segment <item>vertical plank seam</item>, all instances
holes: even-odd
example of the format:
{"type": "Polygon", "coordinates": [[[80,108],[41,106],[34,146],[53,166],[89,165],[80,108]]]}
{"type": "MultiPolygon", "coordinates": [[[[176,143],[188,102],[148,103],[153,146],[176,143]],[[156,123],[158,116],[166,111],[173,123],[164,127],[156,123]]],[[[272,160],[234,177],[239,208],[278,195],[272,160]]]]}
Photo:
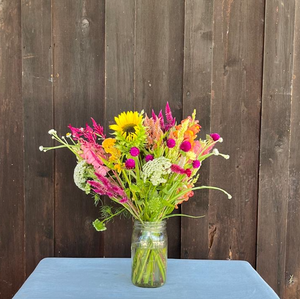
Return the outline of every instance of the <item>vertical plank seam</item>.
{"type": "Polygon", "coordinates": [[[133,60],[133,109],[135,112],[136,108],[136,49],[137,39],[136,35],[137,29],[136,31],[137,23],[137,0],[134,0],[134,31],[133,36],[134,34],[133,43],[134,41],[133,52],[134,52],[133,55],[134,55],[133,60]]]}
{"type": "MultiPolygon", "coordinates": [[[[51,71],[52,75],[52,127],[54,128],[56,124],[55,121],[55,78],[54,74],[55,68],[55,50],[54,29],[54,0],[51,0],[51,39],[52,61],[51,71]]],[[[53,169],[52,167],[53,175],[53,223],[52,221],[53,227],[53,256],[56,256],[56,201],[57,197],[56,190],[56,178],[57,180],[56,173],[56,151],[54,151],[53,154],[53,169]]]]}
{"type": "Polygon", "coordinates": [[[182,35],[182,39],[183,41],[182,46],[183,44],[182,55],[182,95],[181,102],[182,103],[181,116],[182,120],[184,116],[184,82],[185,64],[185,24],[186,4],[186,0],[184,0],[183,11],[183,26],[182,31],[183,29],[182,35]]]}
{"type": "MultiPolygon", "coordinates": [[[[295,65],[294,61],[295,53],[295,35],[296,37],[295,31],[297,19],[297,1],[294,1],[294,14],[293,35],[293,41],[292,50],[293,48],[292,57],[292,67],[290,77],[291,75],[291,90],[290,111],[289,133],[288,159],[288,184],[290,180],[290,162],[291,150],[292,128],[292,115],[291,111],[292,111],[294,80],[293,80],[295,65]]],[[[288,273],[286,268],[287,260],[287,242],[288,228],[289,204],[290,190],[291,192],[290,185],[288,189],[287,200],[287,204],[285,222],[285,240],[284,245],[285,243],[284,254],[284,260],[283,258],[284,263],[283,267],[285,275],[288,273]]],[[[286,292],[287,286],[286,282],[286,278],[284,275],[284,284],[281,289],[282,294],[281,294],[283,298],[286,298],[286,292]]]]}
{"type": "MultiPolygon", "coordinates": [[[[210,75],[211,79],[210,86],[211,86],[209,111],[210,116],[209,121],[209,132],[211,132],[212,107],[212,103],[214,96],[215,92],[213,88],[214,72],[214,52],[215,46],[214,48],[215,30],[214,26],[215,20],[215,0],[213,0],[212,9],[212,15],[211,22],[212,34],[211,51],[211,55],[210,70],[211,74],[210,75]]],[[[207,225],[208,245],[207,258],[210,259],[210,251],[212,247],[212,241],[210,245],[210,232],[209,209],[211,200],[211,193],[209,188],[207,194],[208,198],[207,205],[207,225]]],[[[207,169],[208,173],[208,182],[207,182],[210,187],[211,183],[211,166],[212,160],[208,158],[208,165],[207,169]]],[[[217,229],[217,226],[214,228],[217,229]]]]}
{"type": "MultiPolygon", "coordinates": [[[[182,97],[181,101],[182,103],[181,116],[181,120],[182,118],[183,120],[185,103],[184,98],[184,88],[185,68],[185,44],[186,38],[185,31],[186,11],[186,0],[184,0],[183,11],[183,40],[182,59],[183,60],[182,67],[182,97]]],[[[183,256],[183,247],[182,249],[183,242],[182,223],[182,219],[180,216],[179,223],[180,227],[179,232],[180,236],[179,237],[180,242],[179,249],[179,255],[182,260],[183,256]]],[[[181,204],[179,208],[180,209],[179,213],[181,213],[181,204]]]]}
{"type": "MultiPolygon", "coordinates": [[[[21,88],[22,110],[22,114],[23,118],[22,123],[23,124],[22,131],[22,138],[23,160],[23,258],[22,256],[23,262],[23,281],[25,280],[27,267],[26,266],[26,233],[25,224],[26,203],[25,182],[25,173],[26,175],[25,167],[26,167],[24,159],[25,157],[25,142],[24,138],[25,132],[25,120],[23,92],[23,76],[21,72],[21,88]]],[[[21,49],[21,70],[23,73],[23,56],[24,52],[23,45],[23,40],[22,11],[22,2],[20,1],[20,32],[21,37],[20,35],[21,40],[20,45],[21,49]]]]}
{"type": "Polygon", "coordinates": [[[259,132],[258,149],[259,147],[258,156],[258,164],[257,185],[257,189],[256,210],[256,238],[255,255],[254,266],[256,270],[257,268],[257,264],[258,242],[258,233],[259,211],[259,203],[260,199],[259,195],[260,187],[260,174],[261,164],[260,166],[261,158],[261,149],[262,127],[262,113],[264,89],[264,76],[265,46],[266,24],[266,11],[267,1],[269,0],[265,0],[263,1],[264,5],[263,25],[264,27],[263,31],[262,44],[262,63],[261,70],[262,74],[261,79],[261,94],[259,122],[259,132]]]}
{"type": "Polygon", "coordinates": [[[106,51],[107,46],[106,31],[106,8],[107,0],[105,0],[104,3],[104,39],[104,111],[103,115],[104,119],[103,122],[106,121],[106,117],[107,113],[106,114],[107,104],[107,96],[106,92],[107,80],[106,72],[107,66],[106,54],[107,50],[106,51]]]}
{"type": "MultiPolygon", "coordinates": [[[[107,51],[107,41],[106,30],[107,26],[106,15],[106,9],[107,1],[109,0],[105,0],[104,3],[104,12],[103,16],[104,20],[104,55],[103,53],[104,59],[104,107],[103,120],[103,124],[106,124],[107,118],[107,111],[106,113],[107,105],[107,94],[106,90],[107,86],[107,77],[106,73],[107,67],[107,61],[106,57],[107,51]]],[[[105,257],[105,247],[106,235],[105,235],[102,233],[100,237],[101,238],[100,241],[102,244],[100,244],[100,255],[103,257],[105,257]]]]}

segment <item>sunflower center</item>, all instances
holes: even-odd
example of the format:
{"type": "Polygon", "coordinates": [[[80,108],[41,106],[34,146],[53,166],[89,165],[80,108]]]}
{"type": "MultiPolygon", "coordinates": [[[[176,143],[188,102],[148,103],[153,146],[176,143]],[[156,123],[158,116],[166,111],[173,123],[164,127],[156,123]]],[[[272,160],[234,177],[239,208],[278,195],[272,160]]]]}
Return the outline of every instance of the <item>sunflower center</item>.
{"type": "Polygon", "coordinates": [[[126,124],[123,128],[123,130],[127,135],[131,133],[135,133],[136,132],[135,130],[136,124],[132,124],[132,123],[130,124],[126,124]]]}

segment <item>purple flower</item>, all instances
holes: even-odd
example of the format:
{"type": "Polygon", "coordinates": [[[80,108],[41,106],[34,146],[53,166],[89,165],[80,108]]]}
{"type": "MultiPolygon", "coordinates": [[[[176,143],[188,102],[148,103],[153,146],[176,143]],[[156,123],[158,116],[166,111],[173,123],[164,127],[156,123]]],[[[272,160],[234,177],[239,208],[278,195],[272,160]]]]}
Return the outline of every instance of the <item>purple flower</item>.
{"type": "Polygon", "coordinates": [[[130,150],[130,152],[131,156],[135,157],[139,155],[140,151],[137,147],[132,147],[130,150]]]}
{"type": "Polygon", "coordinates": [[[154,121],[154,123],[157,119],[157,117],[153,109],[152,110],[152,117],[154,121]]]}
{"type": "Polygon", "coordinates": [[[164,118],[162,112],[162,110],[160,110],[158,117],[160,120],[160,125],[162,130],[165,131],[165,127],[164,118]]]}
{"type": "Polygon", "coordinates": [[[191,169],[187,169],[186,168],[185,173],[188,177],[190,177],[192,173],[191,169]]]}
{"type": "Polygon", "coordinates": [[[125,167],[128,169],[132,169],[135,168],[135,161],[132,159],[127,159],[125,163],[125,167]]]}
{"type": "Polygon", "coordinates": [[[183,141],[180,146],[180,149],[185,152],[188,152],[191,148],[191,143],[188,141],[183,141]]]}
{"type": "Polygon", "coordinates": [[[185,170],[183,168],[176,164],[172,164],[171,167],[171,171],[179,174],[185,174],[185,170]]]}
{"type": "Polygon", "coordinates": [[[201,164],[202,163],[198,160],[194,160],[193,163],[193,168],[199,168],[201,164]]]}
{"type": "Polygon", "coordinates": [[[151,154],[147,155],[146,154],[145,160],[146,162],[150,161],[154,159],[153,155],[149,155],[151,154]]]}
{"type": "Polygon", "coordinates": [[[173,122],[173,118],[171,110],[168,101],[166,105],[165,112],[166,118],[168,123],[172,123],[173,122]]]}
{"type": "Polygon", "coordinates": [[[94,192],[95,192],[101,195],[106,195],[110,197],[121,198],[119,203],[124,203],[128,200],[127,199],[125,192],[112,178],[108,178],[96,172],[95,173],[99,181],[93,181],[89,180],[87,181],[91,186],[94,192]]]}
{"type": "Polygon", "coordinates": [[[118,202],[122,203],[122,204],[127,202],[129,200],[125,197],[124,197],[118,202]]]}
{"type": "Polygon", "coordinates": [[[214,133],[210,134],[210,135],[214,141],[216,141],[220,139],[220,135],[217,133],[214,133]]]}
{"type": "Polygon", "coordinates": [[[190,177],[192,173],[191,169],[186,169],[186,170],[179,166],[180,165],[172,164],[171,167],[171,171],[179,174],[185,174],[189,177],[190,177]]]}
{"type": "Polygon", "coordinates": [[[165,131],[167,131],[172,127],[175,125],[175,120],[176,122],[175,118],[173,118],[171,110],[169,106],[169,103],[167,102],[165,110],[166,120],[167,118],[167,124],[165,126],[165,131]]]}
{"type": "Polygon", "coordinates": [[[91,118],[93,123],[94,131],[98,134],[104,138],[105,138],[105,134],[103,132],[103,127],[96,123],[96,121],[92,118],[91,118]]]}
{"type": "Polygon", "coordinates": [[[174,139],[171,138],[167,140],[167,144],[168,148],[172,148],[175,147],[176,143],[174,139]]]}

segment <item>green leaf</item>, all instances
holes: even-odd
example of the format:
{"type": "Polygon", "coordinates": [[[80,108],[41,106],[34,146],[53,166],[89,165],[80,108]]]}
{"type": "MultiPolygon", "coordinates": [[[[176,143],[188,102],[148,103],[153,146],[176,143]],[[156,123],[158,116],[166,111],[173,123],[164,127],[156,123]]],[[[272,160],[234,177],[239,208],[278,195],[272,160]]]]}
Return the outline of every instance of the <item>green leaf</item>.
{"type": "Polygon", "coordinates": [[[163,205],[169,207],[174,208],[174,204],[173,206],[171,203],[164,199],[162,199],[161,202],[163,205]]]}
{"type": "Polygon", "coordinates": [[[91,190],[91,186],[88,184],[87,183],[84,187],[85,191],[86,194],[90,194],[91,190]]]}
{"type": "Polygon", "coordinates": [[[101,218],[107,218],[113,215],[112,207],[110,206],[104,205],[100,207],[101,218]]]}
{"type": "Polygon", "coordinates": [[[99,194],[95,193],[94,195],[93,193],[94,203],[96,205],[97,207],[97,205],[101,199],[99,194]]]}
{"type": "Polygon", "coordinates": [[[101,221],[98,219],[96,219],[93,223],[93,225],[97,232],[98,231],[105,231],[107,229],[103,221],[101,221]]]}
{"type": "Polygon", "coordinates": [[[136,184],[132,184],[130,187],[131,190],[137,193],[140,193],[141,191],[141,190],[136,184]]]}
{"type": "Polygon", "coordinates": [[[209,141],[213,141],[213,138],[208,134],[206,134],[206,140],[209,141]]]}
{"type": "Polygon", "coordinates": [[[158,214],[160,212],[162,205],[161,206],[161,201],[159,197],[155,197],[157,198],[150,198],[148,202],[148,206],[149,210],[152,215],[154,214],[158,214]]]}

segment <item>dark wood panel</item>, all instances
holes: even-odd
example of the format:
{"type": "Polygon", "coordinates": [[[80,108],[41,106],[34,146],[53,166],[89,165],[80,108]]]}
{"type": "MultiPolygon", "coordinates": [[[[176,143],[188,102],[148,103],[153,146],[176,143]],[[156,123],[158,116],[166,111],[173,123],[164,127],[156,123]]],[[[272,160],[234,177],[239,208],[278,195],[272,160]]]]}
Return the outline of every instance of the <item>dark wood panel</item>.
{"type": "Polygon", "coordinates": [[[286,232],[287,228],[289,184],[289,155],[290,131],[291,89],[293,61],[294,19],[294,1],[285,2],[279,1],[266,1],[264,68],[262,113],[260,166],[259,199],[257,255],[257,269],[262,276],[278,294],[281,298],[283,296],[285,281],[286,232]]]}
{"type": "Polygon", "coordinates": [[[24,217],[23,148],[23,109],[21,92],[22,84],[22,63],[21,40],[21,8],[20,1],[14,0],[9,1],[0,1],[0,108],[0,125],[1,129],[0,140],[0,214],[0,297],[4,299],[8,299],[12,297],[24,281],[25,276],[24,269],[24,217]]]}
{"type": "MultiPolygon", "coordinates": [[[[184,1],[136,0],[136,49],[135,72],[135,108],[139,111],[143,109],[149,114],[152,108],[158,113],[160,109],[164,109],[168,100],[174,115],[179,122],[182,117],[182,84],[183,62],[183,45],[184,23],[184,1]]],[[[169,249],[169,257],[180,257],[180,219],[175,217],[168,221],[169,249]]]]}
{"type": "Polygon", "coordinates": [[[288,183],[289,187],[288,205],[287,228],[286,254],[285,277],[285,293],[283,297],[285,299],[293,299],[300,298],[300,254],[299,250],[300,246],[300,194],[300,143],[300,118],[299,114],[300,108],[300,32],[300,5],[299,1],[295,1],[295,17],[293,59],[292,88],[290,134],[289,165],[289,179],[288,183]]]}
{"type": "Polygon", "coordinates": [[[42,258],[54,255],[54,185],[53,181],[54,169],[54,152],[44,154],[38,150],[40,145],[49,145],[51,142],[47,131],[53,127],[53,112],[52,89],[53,74],[52,65],[51,24],[51,2],[44,0],[27,0],[22,2],[22,30],[23,62],[22,93],[24,108],[24,156],[25,178],[24,176],[25,189],[25,216],[24,220],[25,228],[25,249],[26,277],[32,272],[37,264],[42,258]]]}
{"type": "MultiPolygon", "coordinates": [[[[189,0],[185,2],[185,23],[184,46],[184,63],[183,86],[183,105],[184,117],[192,114],[194,108],[197,110],[197,119],[199,119],[202,129],[198,137],[205,139],[206,134],[210,134],[210,120],[211,116],[210,112],[211,100],[211,77],[212,51],[213,1],[209,0],[196,1],[194,0],[189,0]]],[[[181,206],[181,210],[184,214],[195,215],[205,215],[205,218],[197,219],[181,218],[181,258],[207,258],[208,254],[208,190],[202,190],[200,191],[195,191],[195,196],[181,206]]],[[[201,167],[199,180],[197,185],[209,185],[209,164],[207,160],[201,167]]]]}
{"type": "Polygon", "coordinates": [[[218,6],[216,1],[214,7],[213,59],[211,109],[211,131],[220,133],[225,142],[217,146],[219,151],[230,155],[230,159],[226,160],[220,157],[212,157],[210,161],[210,185],[220,187],[232,194],[233,198],[229,200],[224,194],[214,191],[210,191],[209,208],[209,229],[210,241],[209,258],[216,259],[240,259],[249,261],[254,267],[255,263],[256,235],[257,203],[257,194],[259,143],[261,102],[263,35],[264,1],[237,1],[229,0],[218,6]]]}
{"type": "MultiPolygon", "coordinates": [[[[110,124],[114,123],[114,117],[124,111],[134,110],[134,65],[135,9],[135,0],[107,0],[105,10],[105,21],[106,60],[105,64],[106,82],[105,90],[106,110],[106,132],[110,124]]],[[[104,232],[104,256],[109,257],[130,257],[130,251],[132,227],[132,223],[131,219],[120,218],[116,218],[107,225],[108,230],[104,232]]],[[[111,199],[106,199],[107,204],[111,203],[111,199]]]]}
{"type": "Polygon", "coordinates": [[[141,0],[11,0],[0,2],[0,148],[0,298],[11,298],[40,259],[46,256],[107,256],[121,257],[130,255],[131,220],[116,220],[108,225],[108,231],[98,234],[90,223],[100,215],[91,198],[78,189],[73,182],[74,156],[67,150],[44,153],[38,151],[39,145],[53,144],[47,131],[53,127],[63,136],[68,130],[66,125],[84,126],[91,116],[107,128],[114,116],[123,111],[144,109],[148,114],[153,107],[157,113],[168,101],[178,121],[190,114],[195,107],[202,126],[201,137],[210,132],[219,132],[225,142],[217,148],[231,156],[229,161],[214,157],[203,166],[199,183],[222,187],[234,195],[231,201],[218,191],[196,193],[195,197],[183,205],[181,211],[190,214],[206,214],[205,218],[197,220],[174,218],[168,221],[169,257],[227,259],[246,259],[254,266],[257,240],[257,270],[283,299],[299,298],[300,261],[299,256],[299,131],[299,17],[300,7],[297,1],[230,0],[218,1],[198,0],[175,1],[141,0]],[[260,116],[261,94],[264,18],[265,24],[264,74],[263,83],[263,110],[260,116]],[[261,124],[260,175],[258,183],[260,120],[261,124]],[[259,201],[257,220],[257,194],[259,201]]]}
{"type": "Polygon", "coordinates": [[[292,83],[291,106],[290,133],[290,141],[288,158],[289,168],[289,177],[288,184],[289,188],[288,201],[287,230],[286,248],[285,281],[285,294],[280,298],[287,299],[300,299],[300,233],[300,141],[300,74],[300,2],[295,0],[295,14],[294,31],[293,54],[293,60],[292,83]]]}
{"type": "MultiPolygon", "coordinates": [[[[74,126],[82,127],[92,117],[100,123],[104,122],[105,105],[104,100],[104,48],[105,2],[97,0],[82,0],[78,1],[66,0],[57,0],[52,3],[53,7],[54,61],[54,108],[55,128],[59,133],[64,135],[67,131],[67,125],[71,123],[74,126]]],[[[75,158],[72,153],[66,150],[56,151],[55,174],[55,255],[60,256],[101,256],[103,252],[103,235],[96,232],[91,224],[99,215],[98,208],[95,208],[93,200],[76,187],[73,181],[73,172],[75,165],[75,158]]]]}

